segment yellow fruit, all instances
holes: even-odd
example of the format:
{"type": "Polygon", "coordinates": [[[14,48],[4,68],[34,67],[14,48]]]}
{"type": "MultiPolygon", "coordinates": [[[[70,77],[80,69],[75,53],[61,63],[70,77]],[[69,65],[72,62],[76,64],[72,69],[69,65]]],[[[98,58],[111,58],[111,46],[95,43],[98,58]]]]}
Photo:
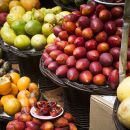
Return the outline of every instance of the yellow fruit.
{"type": "Polygon", "coordinates": [[[17,95],[19,91],[17,86],[13,83],[11,83],[12,91],[9,93],[15,96],[17,95]]]}
{"type": "Polygon", "coordinates": [[[129,129],[130,129],[130,97],[126,98],[125,101],[124,99],[122,103],[121,101],[121,105],[120,103],[117,114],[119,120],[123,125],[129,129]]]}
{"type": "Polygon", "coordinates": [[[29,85],[31,81],[29,77],[23,76],[25,77],[22,77],[18,80],[17,85],[17,86],[20,92],[22,90],[28,89],[29,85]]]}
{"type": "Polygon", "coordinates": [[[33,83],[30,83],[28,88],[29,92],[38,91],[39,91],[38,85],[37,84],[32,82],[33,83]]]}
{"type": "Polygon", "coordinates": [[[12,116],[21,110],[21,105],[18,99],[14,98],[9,99],[5,104],[4,102],[4,112],[8,113],[7,114],[12,116]]]}
{"type": "Polygon", "coordinates": [[[14,98],[15,98],[14,95],[10,94],[8,95],[2,96],[1,98],[1,102],[4,106],[4,102],[5,104],[9,99],[14,98]]]}
{"type": "Polygon", "coordinates": [[[28,98],[23,98],[19,99],[20,102],[22,107],[30,107],[30,103],[28,98]]]}
{"type": "Polygon", "coordinates": [[[19,92],[17,96],[18,99],[27,98],[31,97],[30,96],[30,92],[27,90],[23,90],[19,92]]]}
{"type": "Polygon", "coordinates": [[[11,76],[11,80],[14,84],[18,84],[17,83],[20,78],[20,74],[16,73],[17,72],[13,72],[9,74],[11,76]]]}
{"type": "Polygon", "coordinates": [[[35,106],[34,105],[37,101],[38,100],[34,97],[30,97],[32,98],[29,98],[29,102],[31,106],[35,106]]]}
{"type": "Polygon", "coordinates": [[[119,84],[119,85],[117,89],[117,96],[120,102],[121,101],[122,101],[128,97],[130,97],[130,76],[126,78],[119,84]]]}
{"type": "Polygon", "coordinates": [[[4,0],[0,0],[0,12],[8,12],[9,9],[8,4],[9,3],[2,1],[4,0]]]}
{"type": "Polygon", "coordinates": [[[15,6],[21,6],[21,5],[20,1],[14,0],[10,2],[9,5],[9,9],[10,9],[15,6]]]}
{"type": "Polygon", "coordinates": [[[23,16],[25,12],[25,9],[21,6],[15,6],[11,8],[10,13],[11,14],[18,14],[19,16],[23,16]]]}
{"type": "Polygon", "coordinates": [[[6,95],[10,93],[12,89],[11,87],[11,83],[9,79],[6,77],[0,77],[0,95],[6,95]]]}

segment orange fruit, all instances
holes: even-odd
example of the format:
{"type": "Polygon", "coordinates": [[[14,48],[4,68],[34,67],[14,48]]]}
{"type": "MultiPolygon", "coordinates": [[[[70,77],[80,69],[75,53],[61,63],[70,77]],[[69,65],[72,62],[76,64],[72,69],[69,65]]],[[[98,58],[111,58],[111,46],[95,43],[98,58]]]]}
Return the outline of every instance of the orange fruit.
{"type": "Polygon", "coordinates": [[[38,100],[34,97],[30,97],[32,98],[29,98],[29,102],[31,106],[35,106],[34,105],[37,101],[38,100]]]}
{"type": "Polygon", "coordinates": [[[11,83],[9,79],[10,78],[4,77],[0,77],[0,95],[6,95],[10,93],[12,89],[11,87],[11,83]]]}
{"type": "Polygon", "coordinates": [[[11,83],[12,91],[9,93],[15,96],[17,95],[19,90],[18,91],[18,87],[13,83],[11,83]]]}
{"type": "Polygon", "coordinates": [[[8,95],[2,96],[1,98],[1,102],[4,106],[4,102],[5,104],[9,99],[14,98],[15,98],[14,95],[10,94],[8,95]]]}
{"type": "Polygon", "coordinates": [[[29,92],[38,91],[39,89],[37,84],[32,82],[30,83],[28,88],[29,92]]]}
{"type": "Polygon", "coordinates": [[[22,90],[28,89],[29,85],[31,81],[29,77],[24,76],[20,78],[17,83],[17,86],[20,92],[22,90]]]}
{"type": "Polygon", "coordinates": [[[20,102],[22,107],[30,107],[30,103],[28,98],[23,98],[19,99],[20,102]]]}
{"type": "Polygon", "coordinates": [[[18,84],[17,83],[20,78],[20,74],[16,73],[17,72],[12,72],[11,74],[10,72],[11,80],[14,84],[18,84]]]}
{"type": "Polygon", "coordinates": [[[21,5],[20,1],[16,0],[14,0],[10,2],[9,5],[9,9],[10,9],[15,6],[20,6],[18,5],[22,6],[21,5]]]}
{"type": "Polygon", "coordinates": [[[27,98],[31,97],[30,96],[30,92],[27,90],[23,90],[19,92],[17,96],[18,99],[27,98]]]}

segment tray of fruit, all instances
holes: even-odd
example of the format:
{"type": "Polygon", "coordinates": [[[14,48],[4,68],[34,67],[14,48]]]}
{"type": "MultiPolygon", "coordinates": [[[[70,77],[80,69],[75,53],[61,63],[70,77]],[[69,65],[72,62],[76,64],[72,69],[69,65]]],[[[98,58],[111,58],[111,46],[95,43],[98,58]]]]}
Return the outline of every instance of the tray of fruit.
{"type": "Polygon", "coordinates": [[[30,11],[24,11],[26,10],[22,7],[20,6],[16,6],[11,8],[9,13],[7,16],[7,20],[4,24],[1,29],[1,43],[2,47],[5,51],[9,51],[21,57],[34,56],[41,55],[43,50],[47,44],[53,43],[55,36],[53,33],[53,29],[54,25],[61,24],[62,20],[64,16],[70,13],[71,12],[66,11],[62,11],[61,7],[59,6],[54,7],[50,9],[43,8],[37,9],[33,9],[30,11]]]}
{"type": "Polygon", "coordinates": [[[117,98],[114,105],[113,112],[113,118],[115,125],[117,129],[118,130],[130,130],[130,126],[129,122],[130,116],[130,90],[129,86],[130,80],[130,76],[129,76],[125,78],[119,85],[117,89],[117,98]]]}
{"type": "Polygon", "coordinates": [[[126,0],[94,0],[95,2],[106,5],[107,6],[113,6],[120,5],[124,6],[124,1],[126,0]]]}
{"type": "Polygon", "coordinates": [[[39,87],[36,83],[32,82],[30,78],[26,76],[24,76],[20,77],[20,74],[16,72],[11,72],[1,77],[0,78],[0,120],[11,120],[17,112],[18,112],[24,107],[31,107],[40,99],[41,95],[39,88],[39,87]]]}

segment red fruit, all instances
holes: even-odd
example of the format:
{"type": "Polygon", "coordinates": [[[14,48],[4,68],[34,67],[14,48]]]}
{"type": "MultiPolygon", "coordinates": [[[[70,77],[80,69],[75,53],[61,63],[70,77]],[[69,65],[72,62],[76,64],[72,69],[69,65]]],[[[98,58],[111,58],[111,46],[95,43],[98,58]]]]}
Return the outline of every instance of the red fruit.
{"type": "Polygon", "coordinates": [[[30,114],[30,109],[32,108],[28,107],[22,107],[21,110],[22,115],[23,113],[30,114]]]}
{"type": "Polygon", "coordinates": [[[103,26],[104,26],[102,21],[98,18],[94,19],[92,19],[90,23],[90,26],[94,33],[97,33],[103,30],[103,26]]]}
{"type": "Polygon", "coordinates": [[[115,20],[116,26],[118,27],[122,27],[123,25],[123,18],[119,18],[115,20]]]}
{"type": "Polygon", "coordinates": [[[38,119],[34,118],[32,120],[35,124],[40,125],[42,124],[42,121],[38,119]]]}
{"type": "Polygon", "coordinates": [[[48,53],[47,52],[43,52],[42,57],[43,60],[45,60],[50,57],[48,53]]]}
{"type": "Polygon", "coordinates": [[[117,27],[117,30],[115,35],[119,35],[117,36],[122,37],[122,27],[117,27]]]}
{"type": "Polygon", "coordinates": [[[19,116],[19,121],[28,122],[26,121],[31,121],[32,119],[32,118],[30,114],[23,113],[25,114],[21,114],[20,118],[19,116]]]}
{"type": "Polygon", "coordinates": [[[99,58],[99,52],[96,50],[92,50],[87,52],[87,57],[89,61],[97,61],[99,58]]]}
{"type": "Polygon", "coordinates": [[[55,44],[57,45],[58,49],[63,50],[64,50],[65,46],[69,43],[66,41],[60,41],[55,44]]]}
{"type": "Polygon", "coordinates": [[[70,68],[67,73],[67,78],[71,81],[76,81],[78,79],[79,75],[79,73],[76,68],[70,68]]]}
{"type": "Polygon", "coordinates": [[[85,6],[85,3],[83,7],[80,7],[80,10],[81,14],[86,16],[87,15],[88,16],[93,14],[95,10],[95,6],[92,4],[86,4],[85,6]]]}
{"type": "Polygon", "coordinates": [[[76,36],[80,36],[78,37],[82,36],[82,31],[81,27],[77,27],[75,30],[75,31],[76,36]]]}
{"type": "Polygon", "coordinates": [[[49,53],[51,54],[49,54],[52,59],[55,60],[56,60],[57,56],[63,53],[63,52],[59,50],[55,50],[51,52],[49,53]]]}
{"type": "Polygon", "coordinates": [[[48,69],[53,72],[55,72],[58,67],[58,63],[55,61],[51,62],[48,66],[48,69]]]}
{"type": "Polygon", "coordinates": [[[93,77],[93,82],[94,84],[99,86],[104,85],[105,85],[106,79],[104,75],[102,74],[98,74],[93,77]]]}
{"type": "Polygon", "coordinates": [[[54,60],[50,57],[48,58],[44,61],[44,66],[48,67],[47,66],[54,60]]]}
{"type": "Polygon", "coordinates": [[[89,67],[89,69],[92,73],[93,74],[95,75],[101,73],[102,71],[102,66],[99,62],[95,61],[93,63],[92,61],[89,67]]]}
{"type": "Polygon", "coordinates": [[[112,71],[114,69],[111,67],[103,67],[102,72],[104,76],[105,74],[106,78],[108,78],[108,77],[112,71]]]}
{"type": "Polygon", "coordinates": [[[80,27],[84,29],[85,28],[89,26],[90,22],[89,18],[86,16],[83,16],[79,17],[79,18],[77,22],[78,27],[80,27]]]}
{"type": "Polygon", "coordinates": [[[20,117],[22,113],[20,112],[19,112],[15,114],[14,118],[15,120],[19,120],[19,116],[20,117]]]}
{"type": "Polygon", "coordinates": [[[109,44],[105,42],[101,42],[103,43],[99,43],[97,47],[97,51],[100,53],[103,53],[109,51],[109,44]]]}
{"type": "Polygon", "coordinates": [[[93,39],[86,41],[85,44],[85,48],[88,50],[93,50],[97,48],[97,42],[93,39]]]}
{"type": "Polygon", "coordinates": [[[76,119],[72,116],[73,115],[67,112],[65,112],[63,116],[63,117],[69,121],[70,122],[74,122],[75,120],[76,119]]]}
{"type": "Polygon", "coordinates": [[[66,61],[66,65],[69,67],[75,67],[76,63],[76,60],[74,56],[69,56],[67,60],[66,61]]]}
{"type": "Polygon", "coordinates": [[[93,36],[93,30],[90,28],[85,28],[84,30],[83,28],[82,35],[85,39],[91,39],[93,36]]]}
{"type": "Polygon", "coordinates": [[[112,54],[114,61],[118,61],[119,59],[120,52],[120,48],[118,47],[113,47],[115,48],[111,48],[110,53],[112,54]]]}
{"type": "Polygon", "coordinates": [[[119,6],[116,6],[111,9],[111,13],[114,19],[115,18],[119,18],[123,16],[123,8],[119,6]]]}
{"type": "Polygon", "coordinates": [[[61,31],[58,35],[58,37],[62,40],[68,40],[68,35],[67,31],[61,31]]]}
{"type": "Polygon", "coordinates": [[[121,43],[121,38],[119,36],[115,35],[112,36],[111,35],[108,39],[108,42],[111,47],[120,47],[121,43]]]}
{"type": "Polygon", "coordinates": [[[54,41],[55,44],[60,41],[62,40],[58,37],[56,37],[54,41]]]}
{"type": "Polygon", "coordinates": [[[9,13],[4,12],[1,12],[0,15],[0,24],[2,25],[6,22],[6,18],[8,14],[9,13]]]}
{"type": "Polygon", "coordinates": [[[65,23],[64,24],[64,28],[68,33],[72,33],[75,32],[76,26],[77,25],[73,22],[67,22],[65,23]]]}
{"type": "Polygon", "coordinates": [[[56,50],[58,49],[56,45],[54,44],[49,45],[46,49],[45,49],[48,54],[51,52],[51,51],[56,50]]]}
{"type": "Polygon", "coordinates": [[[52,122],[48,121],[45,122],[40,126],[40,130],[54,130],[54,126],[52,122]]]}
{"type": "Polygon", "coordinates": [[[60,25],[56,25],[53,29],[54,35],[57,36],[58,36],[58,34],[62,31],[62,27],[60,25]]]}
{"type": "Polygon", "coordinates": [[[106,9],[106,7],[102,4],[98,4],[96,7],[96,12],[95,10],[97,17],[99,15],[100,11],[106,9]]]}
{"type": "Polygon", "coordinates": [[[64,21],[67,22],[73,22],[77,21],[78,17],[76,14],[72,13],[70,14],[69,14],[64,17],[64,21]]]}
{"type": "Polygon", "coordinates": [[[69,123],[69,130],[78,130],[75,124],[73,123],[69,123]]]}
{"type": "Polygon", "coordinates": [[[86,49],[83,47],[79,47],[75,48],[75,50],[73,52],[73,54],[77,59],[82,58],[86,56],[86,49]]]}
{"type": "Polygon", "coordinates": [[[127,60],[130,60],[130,48],[128,48],[127,53],[127,60]]]}
{"type": "Polygon", "coordinates": [[[100,43],[103,42],[105,42],[107,39],[107,33],[104,31],[100,32],[96,35],[96,41],[100,43]]]}
{"type": "Polygon", "coordinates": [[[67,55],[63,53],[64,54],[59,54],[56,59],[56,62],[61,65],[65,64],[68,57],[68,55],[67,55]]]}
{"type": "Polygon", "coordinates": [[[81,58],[83,59],[79,59],[76,63],[76,69],[80,71],[84,71],[84,70],[88,69],[90,63],[89,62],[86,58],[81,58]]]}
{"type": "Polygon", "coordinates": [[[116,23],[113,21],[109,21],[105,24],[104,28],[107,34],[110,35],[115,34],[116,30],[116,23]]]}
{"type": "Polygon", "coordinates": [[[26,128],[24,129],[26,130],[32,130],[32,128],[28,127],[26,128]]]}
{"type": "Polygon", "coordinates": [[[32,121],[27,121],[26,124],[27,127],[32,128],[32,130],[39,130],[39,125],[38,125],[32,121]]]}
{"type": "Polygon", "coordinates": [[[76,38],[76,36],[74,35],[70,35],[68,38],[68,43],[70,44],[74,44],[74,42],[76,38]]]}
{"type": "Polygon", "coordinates": [[[77,37],[74,42],[75,46],[77,47],[84,46],[85,45],[85,41],[83,37],[77,37]]]}
{"type": "Polygon", "coordinates": [[[64,48],[64,52],[68,55],[72,55],[75,48],[75,45],[73,44],[69,44],[65,46],[67,47],[64,48]]]}
{"type": "Polygon", "coordinates": [[[102,53],[100,56],[99,60],[102,65],[105,66],[111,66],[113,62],[113,58],[111,54],[109,53],[102,53]]]}
{"type": "Polygon", "coordinates": [[[119,70],[119,61],[118,61],[114,63],[114,67],[119,70]]]}
{"type": "Polygon", "coordinates": [[[90,20],[98,18],[96,14],[93,14],[90,18],[90,20]]]}
{"type": "Polygon", "coordinates": [[[84,84],[90,84],[92,82],[93,78],[93,76],[91,72],[86,70],[86,71],[81,72],[79,76],[80,83],[81,82],[84,84]]]}
{"type": "Polygon", "coordinates": [[[112,71],[108,78],[108,83],[112,89],[116,89],[119,83],[119,74],[118,69],[117,71],[116,69],[112,71]]]}
{"type": "Polygon", "coordinates": [[[56,120],[54,124],[56,128],[57,127],[63,127],[68,126],[68,120],[63,117],[60,117],[60,118],[56,120]]]}
{"type": "Polygon", "coordinates": [[[66,77],[68,69],[67,65],[63,65],[59,66],[56,70],[56,75],[59,77],[66,77]]]}
{"type": "Polygon", "coordinates": [[[111,12],[109,11],[110,10],[105,9],[101,10],[99,14],[99,18],[103,21],[107,21],[111,19],[111,12]]]}
{"type": "Polygon", "coordinates": [[[71,12],[73,13],[71,14],[74,14],[78,17],[82,16],[81,15],[80,11],[76,10],[71,12]]]}
{"type": "Polygon", "coordinates": [[[127,61],[127,72],[130,72],[130,61],[127,61]]]}

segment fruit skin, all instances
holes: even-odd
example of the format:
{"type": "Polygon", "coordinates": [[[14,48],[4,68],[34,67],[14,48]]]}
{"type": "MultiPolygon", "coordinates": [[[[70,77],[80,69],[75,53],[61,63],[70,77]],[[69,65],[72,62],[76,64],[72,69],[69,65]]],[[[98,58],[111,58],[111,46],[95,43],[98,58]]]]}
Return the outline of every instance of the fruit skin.
{"type": "Polygon", "coordinates": [[[110,53],[112,54],[114,61],[119,61],[120,49],[119,47],[113,47],[115,48],[111,48],[110,53]]]}
{"type": "Polygon", "coordinates": [[[112,89],[116,89],[119,83],[119,74],[118,70],[114,69],[116,70],[113,70],[110,74],[108,78],[108,83],[112,89]]]}
{"type": "Polygon", "coordinates": [[[130,89],[129,85],[130,81],[130,76],[129,76],[125,78],[119,85],[117,89],[117,97],[120,102],[121,102],[128,98],[129,96],[130,98],[130,89]]]}
{"type": "Polygon", "coordinates": [[[73,118],[75,117],[71,116],[73,115],[67,112],[65,112],[63,116],[63,117],[69,121],[70,122],[74,122],[75,119],[73,118]]]}
{"type": "Polygon", "coordinates": [[[121,102],[121,103],[118,108],[117,115],[117,116],[119,120],[126,128],[130,129],[129,121],[130,117],[130,107],[129,109],[130,103],[130,97],[127,98],[121,102]]]}
{"type": "Polygon", "coordinates": [[[76,124],[70,123],[69,124],[69,129],[72,130],[78,130],[76,126],[74,125],[76,124]]]}
{"type": "Polygon", "coordinates": [[[85,42],[85,47],[88,51],[93,50],[97,48],[97,42],[93,39],[89,40],[85,42]]]}
{"type": "Polygon", "coordinates": [[[76,68],[72,67],[74,68],[70,68],[67,72],[67,78],[71,81],[76,81],[78,79],[79,73],[76,68]]]}
{"type": "Polygon", "coordinates": [[[68,35],[67,31],[61,31],[58,35],[58,37],[62,40],[68,40],[68,35]]]}
{"type": "Polygon", "coordinates": [[[28,88],[31,81],[29,77],[24,76],[20,78],[17,83],[17,86],[19,90],[20,91],[28,88]]]}
{"type": "Polygon", "coordinates": [[[14,98],[15,98],[15,96],[11,94],[7,94],[9,95],[2,96],[0,102],[1,100],[1,102],[3,106],[5,102],[6,103],[9,99],[14,98]]]}
{"type": "Polygon", "coordinates": [[[83,37],[88,40],[89,38],[90,40],[93,36],[93,30],[90,28],[85,28],[84,30],[83,28],[82,35],[83,37]]]}
{"type": "Polygon", "coordinates": [[[63,127],[68,126],[68,120],[63,117],[62,117],[58,119],[57,119],[54,124],[55,127],[63,127]]]}
{"type": "Polygon", "coordinates": [[[50,52],[50,54],[49,54],[52,59],[56,60],[57,56],[60,54],[62,54],[62,51],[58,50],[52,50],[54,51],[50,52]]]}
{"type": "Polygon", "coordinates": [[[59,66],[56,70],[56,75],[59,77],[65,77],[67,74],[68,69],[67,65],[63,65],[59,66]]]}
{"type": "Polygon", "coordinates": [[[68,57],[68,55],[67,55],[63,53],[63,54],[58,55],[56,59],[57,63],[61,65],[65,64],[68,57]]]}
{"type": "Polygon", "coordinates": [[[105,84],[106,80],[105,76],[102,74],[98,74],[94,76],[93,79],[93,83],[96,85],[100,86],[105,84]]]}
{"type": "Polygon", "coordinates": [[[4,103],[4,110],[7,114],[12,116],[13,115],[20,111],[21,109],[21,105],[18,99],[14,98],[9,99],[7,102],[4,103]]]}
{"type": "Polygon", "coordinates": [[[96,41],[100,43],[103,42],[105,42],[107,39],[107,33],[104,31],[100,32],[96,35],[96,41]]]}
{"type": "Polygon", "coordinates": [[[105,74],[106,78],[108,78],[111,73],[113,69],[112,67],[103,67],[102,72],[104,76],[105,74]]]}
{"type": "Polygon", "coordinates": [[[99,18],[103,21],[107,21],[111,19],[111,12],[109,11],[110,10],[105,9],[101,10],[99,14],[99,18]]]}
{"type": "Polygon", "coordinates": [[[100,53],[108,52],[110,48],[108,43],[104,42],[100,43],[99,43],[97,47],[97,51],[100,53]]]}
{"type": "Polygon", "coordinates": [[[82,37],[77,37],[74,42],[74,43],[76,47],[80,46],[84,46],[85,42],[84,38],[82,37]]]}
{"type": "Polygon", "coordinates": [[[87,71],[82,71],[79,76],[80,83],[81,82],[84,84],[90,84],[92,82],[93,78],[93,76],[91,72],[86,70],[87,71]]]}
{"type": "Polygon", "coordinates": [[[86,70],[89,66],[90,63],[89,63],[88,59],[84,58],[80,58],[82,59],[77,60],[76,65],[76,69],[80,71],[82,71],[86,70]]]}
{"type": "Polygon", "coordinates": [[[6,21],[7,13],[5,12],[1,13],[0,14],[0,25],[3,25],[6,21]]]}
{"type": "Polygon", "coordinates": [[[19,91],[17,86],[13,83],[11,83],[11,87],[12,89],[10,93],[11,94],[15,96],[18,94],[18,90],[19,91]]]}
{"type": "Polygon", "coordinates": [[[44,61],[44,66],[46,67],[54,60],[50,57],[48,58],[44,61]]]}
{"type": "Polygon", "coordinates": [[[93,62],[91,62],[89,68],[89,69],[91,72],[91,73],[95,75],[101,73],[102,71],[102,66],[99,62],[95,61],[93,62]]]}
{"type": "Polygon", "coordinates": [[[109,53],[102,53],[100,56],[99,60],[102,65],[105,66],[111,66],[113,62],[113,58],[111,54],[109,53]]]}
{"type": "Polygon", "coordinates": [[[75,45],[73,44],[69,44],[65,46],[67,47],[64,48],[64,52],[68,55],[72,55],[73,53],[74,48],[75,50],[75,45]]]}
{"type": "Polygon", "coordinates": [[[116,18],[122,17],[123,13],[123,8],[119,6],[116,6],[112,8],[111,11],[113,17],[116,18]]]}
{"type": "Polygon", "coordinates": [[[48,65],[48,69],[52,71],[53,72],[55,72],[58,67],[58,63],[54,61],[52,62],[48,65]]]}
{"type": "Polygon", "coordinates": [[[98,4],[96,7],[96,12],[95,10],[96,15],[99,15],[100,11],[103,11],[101,10],[106,9],[105,5],[101,4],[98,4]]]}
{"type": "Polygon", "coordinates": [[[46,37],[50,35],[53,31],[53,25],[49,23],[46,23],[42,25],[42,32],[46,37]]]}
{"type": "Polygon", "coordinates": [[[99,58],[99,52],[96,50],[90,50],[92,51],[88,51],[86,55],[89,61],[97,61],[99,58]]]}
{"type": "Polygon", "coordinates": [[[31,94],[28,90],[24,89],[25,90],[22,90],[18,93],[17,98],[19,100],[24,98],[28,98],[32,95],[31,94]]]}
{"type": "Polygon", "coordinates": [[[76,60],[74,56],[69,56],[67,60],[66,61],[66,65],[69,67],[75,67],[76,63],[76,60]]]}
{"type": "Polygon", "coordinates": [[[51,51],[56,50],[58,49],[56,45],[54,44],[49,45],[46,49],[45,49],[48,54],[51,52],[51,51]]]}

